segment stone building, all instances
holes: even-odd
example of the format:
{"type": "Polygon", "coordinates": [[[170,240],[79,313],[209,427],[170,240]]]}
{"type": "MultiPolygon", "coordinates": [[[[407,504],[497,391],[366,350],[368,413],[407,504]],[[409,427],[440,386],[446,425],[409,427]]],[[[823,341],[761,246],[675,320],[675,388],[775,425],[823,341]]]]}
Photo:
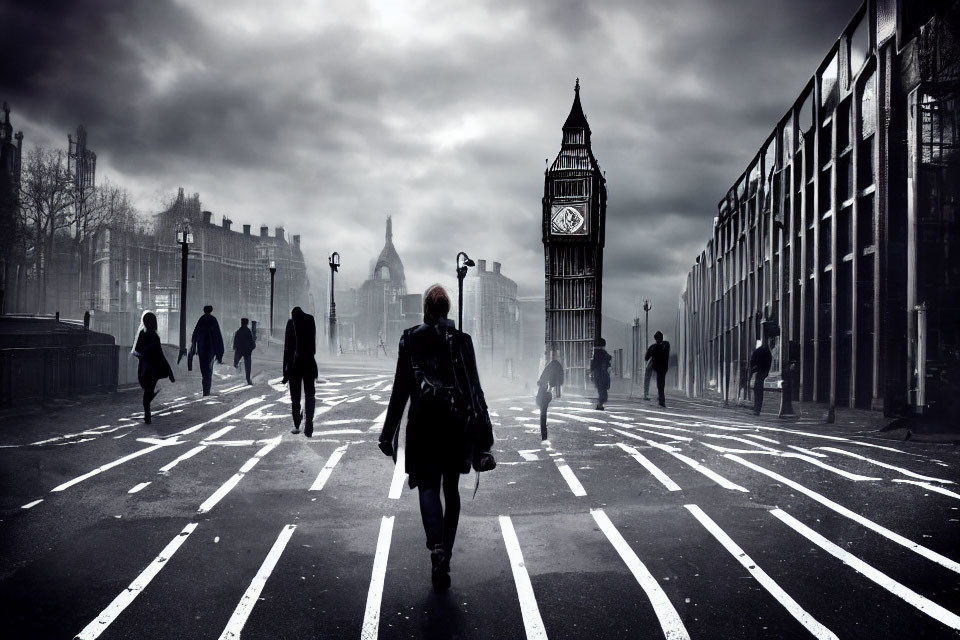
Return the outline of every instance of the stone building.
{"type": "Polygon", "coordinates": [[[489,374],[512,378],[517,376],[520,363],[520,310],[517,298],[517,283],[501,274],[501,262],[492,262],[492,270],[488,270],[486,260],[478,260],[476,269],[468,270],[464,283],[463,330],[472,336],[479,368],[489,374]]]}
{"type": "Polygon", "coordinates": [[[773,343],[774,363],[770,384],[778,385],[791,360],[796,366],[786,385],[793,397],[831,405],[919,412],[943,410],[956,414],[960,388],[960,237],[960,134],[956,125],[960,95],[960,9],[955,2],[909,2],[901,0],[865,1],[728,193],[720,200],[712,237],[693,264],[680,300],[677,341],[680,387],[693,396],[715,389],[728,399],[738,394],[755,341],[764,337],[773,343]]]}

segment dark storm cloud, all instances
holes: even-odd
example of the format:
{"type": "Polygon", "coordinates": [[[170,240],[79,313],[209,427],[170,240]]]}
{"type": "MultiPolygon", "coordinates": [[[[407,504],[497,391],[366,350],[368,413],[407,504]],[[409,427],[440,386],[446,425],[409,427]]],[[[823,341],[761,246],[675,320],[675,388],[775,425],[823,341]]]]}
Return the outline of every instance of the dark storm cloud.
{"type": "Polygon", "coordinates": [[[170,193],[178,185],[200,192],[204,206],[239,222],[278,224],[303,234],[309,263],[323,270],[325,253],[336,248],[344,258],[344,282],[360,283],[383,243],[383,218],[394,215],[394,241],[404,261],[411,291],[449,277],[456,250],[499,262],[525,295],[542,294],[541,198],[545,157],[552,161],[560,147],[560,128],[571,104],[573,77],[581,77],[583,104],[593,130],[594,151],[607,175],[609,191],[604,313],[625,319],[634,313],[636,298],[653,297],[658,321],[671,322],[685,274],[710,235],[717,202],[740,175],[805,84],[856,8],[856,2],[769,0],[647,2],[556,0],[427,3],[331,0],[315,11],[299,3],[210,0],[204,3],[102,0],[82,3],[34,2],[0,8],[0,38],[14,54],[0,58],[0,84],[17,117],[28,123],[27,144],[46,135],[59,139],[82,122],[110,178],[134,189],[148,211],[158,205],[143,194],[170,193]]]}

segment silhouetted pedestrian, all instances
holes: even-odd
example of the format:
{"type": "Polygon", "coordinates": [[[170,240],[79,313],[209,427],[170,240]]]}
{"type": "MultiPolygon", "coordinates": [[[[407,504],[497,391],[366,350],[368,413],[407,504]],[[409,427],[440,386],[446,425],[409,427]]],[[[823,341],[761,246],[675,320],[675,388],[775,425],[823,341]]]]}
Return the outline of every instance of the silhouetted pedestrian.
{"type": "Polygon", "coordinates": [[[418,488],[420,509],[428,548],[431,553],[431,576],[434,587],[439,590],[449,588],[449,568],[460,514],[459,475],[470,472],[471,464],[477,472],[492,469],[495,465],[490,449],[493,443],[492,429],[477,370],[474,350],[470,336],[459,331],[447,317],[451,300],[439,284],[427,289],[423,299],[424,323],[406,330],[400,340],[396,372],[387,413],[379,440],[381,451],[397,460],[399,429],[405,406],[410,399],[404,462],[410,488],[418,488]],[[443,491],[443,505],[440,496],[441,484],[443,491]]]}
{"type": "Polygon", "coordinates": [[[256,347],[253,335],[249,327],[247,318],[241,318],[241,327],[235,332],[233,340],[234,358],[234,367],[238,368],[241,357],[243,360],[247,385],[252,385],[251,376],[252,352],[256,347]]]}
{"type": "Polygon", "coordinates": [[[656,381],[658,393],[658,405],[665,408],[665,377],[669,366],[670,344],[664,340],[662,332],[658,331],[654,333],[655,343],[649,346],[645,356],[645,361],[649,361],[649,368],[653,370],[656,375],[656,381]]]}
{"type": "Polygon", "coordinates": [[[197,322],[192,335],[192,348],[198,357],[202,378],[202,386],[203,396],[208,396],[211,390],[212,382],[213,362],[222,363],[224,352],[224,344],[218,321],[212,314],[213,307],[207,304],[203,309],[204,313],[197,322]]]}
{"type": "Polygon", "coordinates": [[[300,423],[304,421],[304,435],[312,438],[315,407],[315,382],[318,376],[318,368],[315,360],[316,346],[316,327],[314,317],[297,306],[291,310],[291,317],[286,323],[283,362],[283,385],[289,382],[294,426],[291,432],[296,434],[300,433],[300,423]],[[303,395],[303,413],[301,409],[301,391],[303,395]]]}
{"type": "Polygon", "coordinates": [[[545,442],[548,438],[547,423],[547,409],[554,396],[551,392],[552,388],[555,392],[558,399],[561,395],[561,389],[564,379],[564,369],[562,364],[559,360],[559,353],[555,348],[547,352],[550,360],[544,368],[538,381],[538,392],[535,400],[540,409],[540,418],[541,440],[545,442]]]}
{"type": "Polygon", "coordinates": [[[155,314],[149,311],[145,311],[142,316],[140,328],[132,352],[138,359],[138,381],[143,390],[143,398],[144,420],[145,424],[151,424],[151,415],[150,404],[159,392],[156,388],[159,379],[168,378],[172,384],[175,380],[170,366],[164,355],[157,330],[157,319],[155,314]]]}
{"type": "Polygon", "coordinates": [[[753,352],[750,359],[750,374],[754,376],[754,415],[760,415],[763,401],[764,381],[768,375],[772,364],[772,353],[764,340],[758,340],[756,349],[753,352]]]}
{"type": "Polygon", "coordinates": [[[604,405],[608,398],[608,392],[611,383],[610,380],[609,369],[611,365],[612,358],[605,348],[606,342],[604,338],[599,338],[596,342],[593,357],[590,364],[590,369],[593,376],[593,380],[598,392],[598,403],[595,408],[599,410],[604,410],[604,405]]]}

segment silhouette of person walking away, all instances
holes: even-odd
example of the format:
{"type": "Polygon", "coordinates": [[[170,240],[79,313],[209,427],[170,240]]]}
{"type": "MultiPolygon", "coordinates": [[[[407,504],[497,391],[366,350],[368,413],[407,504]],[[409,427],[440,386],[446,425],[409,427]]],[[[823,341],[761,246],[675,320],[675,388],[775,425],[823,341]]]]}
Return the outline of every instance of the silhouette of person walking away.
{"type": "Polygon", "coordinates": [[[224,352],[224,344],[218,321],[212,314],[213,307],[207,304],[203,309],[203,314],[197,322],[192,335],[192,349],[197,355],[201,372],[203,396],[209,396],[211,389],[214,358],[221,365],[224,352]]]}
{"type": "Polygon", "coordinates": [[[606,342],[604,338],[599,338],[596,342],[593,357],[590,364],[590,369],[593,376],[594,383],[598,392],[598,403],[596,407],[597,410],[604,410],[604,405],[608,398],[608,391],[610,387],[610,379],[609,370],[612,359],[610,355],[605,349],[606,342]]]}
{"type": "Polygon", "coordinates": [[[493,443],[492,429],[476,366],[475,354],[470,336],[457,330],[447,317],[450,307],[450,298],[440,285],[433,285],[425,292],[423,301],[424,321],[422,325],[405,330],[400,340],[396,372],[387,413],[379,440],[380,450],[397,460],[400,421],[409,398],[411,404],[408,416],[404,462],[410,488],[418,488],[421,516],[431,557],[431,577],[434,588],[442,591],[450,586],[450,562],[460,514],[459,475],[470,472],[471,464],[477,472],[492,469],[495,465],[490,450],[493,443]],[[441,484],[443,491],[443,505],[440,496],[441,484]]]}
{"type": "Polygon", "coordinates": [[[556,392],[557,399],[561,396],[561,389],[564,379],[564,369],[562,364],[559,360],[559,353],[555,347],[547,355],[551,358],[544,368],[538,381],[538,392],[535,400],[540,409],[540,420],[541,440],[545,442],[548,438],[547,423],[547,409],[553,398],[552,389],[556,392]]]}
{"type": "Polygon", "coordinates": [[[312,438],[315,407],[315,382],[318,377],[318,369],[315,358],[316,348],[316,326],[314,317],[297,306],[291,310],[291,316],[287,322],[285,331],[282,384],[289,383],[294,427],[290,432],[296,434],[300,433],[300,423],[304,421],[304,435],[312,438]],[[301,413],[301,390],[303,394],[304,411],[301,413]]]}
{"type": "Polygon", "coordinates": [[[649,346],[645,356],[645,361],[650,361],[650,367],[656,374],[656,379],[658,394],[658,405],[665,408],[665,378],[669,365],[669,358],[670,346],[669,342],[663,340],[663,336],[662,332],[658,331],[654,335],[655,343],[649,346]]]}
{"type": "Polygon", "coordinates": [[[765,341],[760,340],[752,354],[750,360],[750,374],[754,376],[754,414],[759,416],[762,408],[764,387],[764,380],[768,376],[772,362],[772,354],[765,341]]]}
{"type": "Polygon", "coordinates": [[[155,314],[149,311],[145,311],[142,316],[140,327],[132,352],[139,359],[138,368],[138,381],[143,390],[143,396],[144,420],[145,424],[151,424],[151,415],[150,404],[159,392],[155,386],[160,379],[168,378],[172,384],[175,380],[170,366],[164,355],[157,329],[157,319],[155,314]]]}
{"type": "Polygon", "coordinates": [[[241,359],[243,359],[247,384],[252,386],[251,375],[252,352],[256,347],[253,334],[248,326],[249,319],[245,318],[241,318],[241,327],[235,332],[233,340],[234,358],[234,367],[237,368],[241,359]]]}

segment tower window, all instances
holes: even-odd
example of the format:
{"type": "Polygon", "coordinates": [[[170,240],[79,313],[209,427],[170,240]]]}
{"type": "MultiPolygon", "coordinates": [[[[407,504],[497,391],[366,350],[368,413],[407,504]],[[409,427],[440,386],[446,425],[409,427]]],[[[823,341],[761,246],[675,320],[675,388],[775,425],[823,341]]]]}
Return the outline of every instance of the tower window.
{"type": "Polygon", "coordinates": [[[553,195],[556,197],[586,197],[586,181],[582,180],[557,180],[554,184],[554,191],[553,195]]]}

